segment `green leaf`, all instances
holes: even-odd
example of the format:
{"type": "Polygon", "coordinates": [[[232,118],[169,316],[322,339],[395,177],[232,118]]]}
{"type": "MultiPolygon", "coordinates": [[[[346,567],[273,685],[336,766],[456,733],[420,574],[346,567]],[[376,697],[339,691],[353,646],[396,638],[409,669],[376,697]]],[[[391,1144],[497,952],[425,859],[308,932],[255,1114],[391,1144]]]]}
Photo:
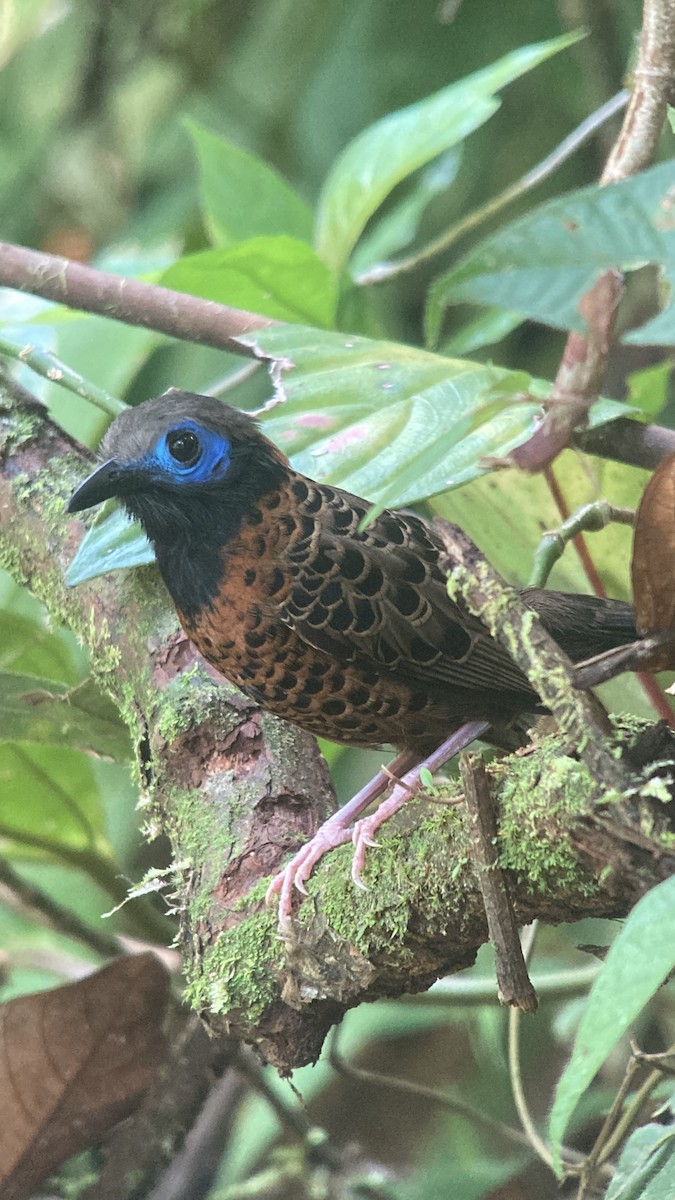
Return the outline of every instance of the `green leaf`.
{"type": "Polygon", "coordinates": [[[335,270],[341,269],[369,219],[397,184],[443,152],[456,145],[487,120],[500,107],[494,93],[578,39],[574,34],[519,49],[486,68],[450,85],[424,100],[389,115],[368,128],[349,144],[338,158],[323,186],[316,219],[315,243],[320,256],[335,270]]]}
{"type": "MultiPolygon", "coordinates": [[[[585,329],[578,302],[604,268],[634,269],[649,263],[661,263],[670,285],[675,277],[675,229],[668,214],[675,173],[675,159],[633,177],[605,187],[592,186],[548,202],[481,242],[478,246],[431,287],[427,311],[427,332],[431,343],[437,339],[444,310],[448,305],[468,302],[500,307],[563,329],[585,329]]],[[[646,327],[629,337],[631,341],[671,341],[675,330],[675,314],[670,307],[658,317],[660,337],[654,338],[655,322],[650,322],[651,336],[646,337],[646,327]]]]}
{"type": "Polygon", "coordinates": [[[666,361],[633,373],[628,378],[629,401],[639,412],[644,419],[650,421],[655,419],[665,406],[668,396],[668,389],[673,363],[666,361]]]}
{"type": "Polygon", "coordinates": [[[3,718],[0,724],[0,741],[15,741],[61,745],[117,761],[128,761],[130,754],[130,744],[128,731],[112,701],[102,694],[91,679],[73,688],[31,675],[0,671],[0,709],[3,718]]]}
{"type": "Polygon", "coordinates": [[[396,252],[409,245],[415,238],[424,212],[434,198],[449,188],[456,178],[462,160],[462,146],[455,146],[420,174],[409,193],[392,206],[363,237],[355,249],[350,262],[352,276],[358,281],[358,277],[396,252]]]}
{"type": "Polygon", "coordinates": [[[288,322],[330,327],[334,324],[338,297],[338,283],[334,276],[307,243],[285,236],[255,238],[228,249],[212,249],[180,259],[163,273],[161,282],[164,286],[217,302],[238,307],[288,322]]]}
{"type": "Polygon", "coordinates": [[[522,324],[523,320],[522,315],[497,308],[490,308],[462,326],[448,339],[440,352],[449,356],[464,356],[484,347],[497,343],[522,324]]]}
{"type": "Polygon", "coordinates": [[[286,235],[300,240],[312,241],[312,211],[280,175],[256,156],[240,148],[191,119],[185,119],[185,125],[192,139],[199,165],[204,218],[213,241],[220,245],[230,245],[260,236],[286,235]]]}
{"type": "MultiPolygon", "coordinates": [[[[295,327],[291,329],[263,331],[241,339],[264,354],[279,360],[274,369],[278,398],[285,402],[261,416],[265,431],[291,458],[296,469],[322,482],[333,482],[382,506],[402,506],[456,487],[487,472],[484,458],[503,456],[529,433],[540,404],[526,393],[536,389],[537,396],[547,389],[525,373],[444,357],[401,344],[295,327]]],[[[607,401],[595,407],[593,419],[599,423],[628,410],[607,401]]]]}
{"type": "MultiPolygon", "coordinates": [[[[294,467],[320,482],[334,482],[382,507],[412,504],[479,478],[491,469],[484,459],[501,457],[529,434],[547,386],[523,373],[444,357],[398,343],[383,342],[295,325],[242,336],[239,340],[273,362],[272,371],[280,404],[260,414],[265,433],[292,459],[294,467]]],[[[119,509],[90,528],[65,576],[70,587],[111,570],[152,562],[152,549],[137,525],[132,525],[119,509]]],[[[624,404],[602,400],[592,408],[591,426],[633,411],[624,404]]]]}
{"type": "Polygon", "coordinates": [[[65,574],[65,581],[68,586],[75,586],[113,570],[148,564],[154,562],[154,551],[140,526],[129,519],[121,508],[114,508],[111,512],[108,505],[103,516],[87,531],[73,560],[65,574]]]}
{"type": "Polygon", "coordinates": [[[63,860],[83,852],[95,852],[107,846],[103,831],[103,813],[91,763],[84,755],[70,749],[28,744],[0,743],[0,777],[3,801],[0,813],[0,838],[13,842],[29,855],[48,856],[63,860]]]}
{"type": "Polygon", "coordinates": [[[624,1147],[607,1191],[605,1200],[670,1200],[675,1194],[675,1132],[662,1124],[651,1123],[635,1130],[624,1147]]]}
{"type": "Polygon", "coordinates": [[[672,934],[675,917],[675,877],[671,877],[647,893],[632,910],[623,927],[611,946],[601,972],[593,986],[578,1030],[570,1060],[558,1084],[549,1126],[551,1145],[557,1171],[561,1174],[561,1144],[569,1119],[578,1101],[622,1035],[630,1026],[675,966],[675,939],[672,934]]]}
{"type": "Polygon", "coordinates": [[[81,678],[78,660],[80,656],[71,634],[64,630],[55,630],[46,628],[43,620],[33,618],[4,608],[0,613],[0,670],[39,674],[70,684],[76,684],[81,678]]]}

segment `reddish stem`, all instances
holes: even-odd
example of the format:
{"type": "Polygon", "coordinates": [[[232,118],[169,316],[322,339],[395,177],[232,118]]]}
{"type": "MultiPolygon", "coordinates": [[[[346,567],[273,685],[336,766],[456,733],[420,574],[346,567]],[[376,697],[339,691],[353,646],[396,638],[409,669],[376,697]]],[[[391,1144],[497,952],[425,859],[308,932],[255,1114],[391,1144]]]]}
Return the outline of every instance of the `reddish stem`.
{"type": "MultiPolygon", "coordinates": [[[[659,718],[666,720],[670,727],[675,729],[675,715],[666,697],[654,676],[646,672],[636,672],[636,676],[659,718]]],[[[597,596],[606,597],[606,592],[583,535],[578,533],[572,540],[579,556],[590,586],[597,596]]],[[[553,469],[550,464],[544,468],[544,474],[555,504],[563,522],[571,514],[553,469]]]]}

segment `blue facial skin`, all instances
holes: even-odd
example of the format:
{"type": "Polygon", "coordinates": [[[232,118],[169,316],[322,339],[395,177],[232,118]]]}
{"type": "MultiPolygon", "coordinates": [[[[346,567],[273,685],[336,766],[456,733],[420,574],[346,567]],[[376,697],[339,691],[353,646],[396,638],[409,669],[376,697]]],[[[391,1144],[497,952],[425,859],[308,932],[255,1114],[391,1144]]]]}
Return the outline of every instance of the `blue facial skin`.
{"type": "Polygon", "coordinates": [[[143,462],[142,466],[162,478],[168,478],[173,482],[191,484],[210,484],[218,482],[223,479],[229,468],[231,457],[231,444],[227,438],[190,420],[185,420],[171,427],[157,443],[151,455],[143,462]],[[199,444],[199,452],[194,461],[183,463],[173,456],[169,448],[169,438],[171,434],[191,434],[195,435],[199,444]]]}

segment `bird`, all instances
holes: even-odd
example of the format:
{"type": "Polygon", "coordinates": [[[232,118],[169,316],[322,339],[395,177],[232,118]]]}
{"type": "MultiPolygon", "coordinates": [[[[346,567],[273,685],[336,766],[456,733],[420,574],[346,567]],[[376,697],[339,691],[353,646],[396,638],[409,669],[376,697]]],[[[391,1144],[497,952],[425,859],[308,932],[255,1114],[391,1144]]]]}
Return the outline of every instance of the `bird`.
{"type": "MultiPolygon", "coordinates": [[[[208,663],[263,708],[322,738],[355,747],[395,746],[399,753],[390,770],[418,779],[420,764],[438,761],[438,749],[463,730],[512,749],[523,741],[523,719],[545,711],[530,682],[477,618],[448,594],[446,575],[439,565],[442,545],[431,526],[411,512],[385,509],[368,523],[369,502],[336,486],[319,483],[293,469],[285,455],[261,432],[255,418],[214,398],[174,389],[120,412],[101,443],[102,464],[82,482],[70,499],[68,511],[75,514],[115,496],[142,526],[155,551],[157,565],[185,633],[208,663]]],[[[633,608],[625,602],[539,589],[523,589],[520,595],[574,662],[636,639],[633,608]]],[[[294,888],[302,890],[312,868],[328,847],[355,836],[350,823],[392,780],[385,768],[374,781],[329,821],[272,882],[269,895],[280,895],[280,920],[290,916],[294,888]]],[[[355,882],[359,882],[364,852],[381,820],[372,817],[359,823],[355,882]]]]}

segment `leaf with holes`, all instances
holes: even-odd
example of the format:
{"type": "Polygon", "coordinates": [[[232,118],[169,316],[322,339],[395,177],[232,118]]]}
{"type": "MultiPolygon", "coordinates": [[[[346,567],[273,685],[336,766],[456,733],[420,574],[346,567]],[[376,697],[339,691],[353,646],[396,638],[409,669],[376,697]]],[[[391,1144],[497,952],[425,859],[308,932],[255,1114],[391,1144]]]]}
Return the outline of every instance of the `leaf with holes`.
{"type": "MultiPolygon", "coordinates": [[[[476,479],[491,469],[488,459],[503,457],[532,431],[540,402],[550,386],[524,373],[438,355],[409,346],[298,326],[286,326],[243,335],[238,339],[271,364],[278,402],[260,415],[264,432],[290,457],[295,468],[320,482],[335,483],[373,502],[376,510],[416,503],[476,479]]],[[[88,533],[65,578],[72,585],[114,569],[150,561],[152,550],[141,534],[119,512],[95,525],[88,533]]],[[[590,423],[592,427],[632,411],[628,406],[612,401],[599,401],[592,409],[590,423]]]]}
{"type": "MultiPolygon", "coordinates": [[[[332,482],[373,502],[378,507],[407,505],[468,483],[491,469],[487,459],[503,457],[533,429],[539,405],[549,386],[521,372],[434,354],[407,345],[294,327],[290,329],[268,329],[241,338],[260,355],[274,360],[273,375],[280,404],[262,415],[263,430],[291,457],[295,468],[322,482],[332,482]]],[[[593,408],[592,423],[600,423],[629,410],[606,400],[593,408]]]]}

